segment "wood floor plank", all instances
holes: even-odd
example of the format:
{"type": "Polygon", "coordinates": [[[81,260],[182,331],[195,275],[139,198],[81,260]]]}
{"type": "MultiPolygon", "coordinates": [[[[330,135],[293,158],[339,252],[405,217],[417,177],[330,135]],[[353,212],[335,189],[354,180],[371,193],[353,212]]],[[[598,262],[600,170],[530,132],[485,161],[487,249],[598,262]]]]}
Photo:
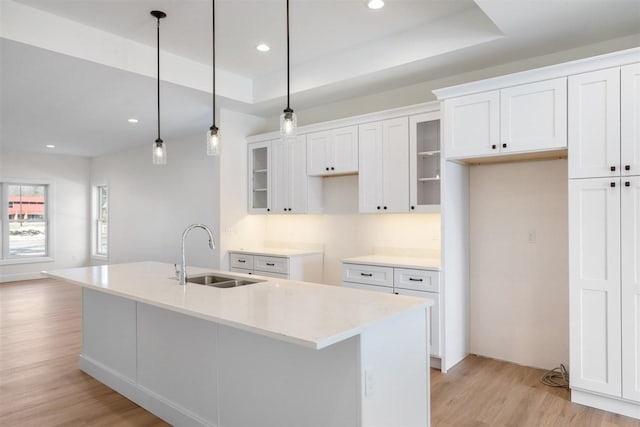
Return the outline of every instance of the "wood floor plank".
{"type": "MultiPolygon", "coordinates": [[[[163,421],[79,370],[78,361],[81,345],[81,291],[79,287],[54,280],[39,280],[0,284],[0,427],[83,427],[106,426],[130,427],[167,426],[163,421]]],[[[432,427],[640,427],[640,421],[570,403],[568,390],[546,387],[538,381],[544,371],[486,358],[469,356],[447,374],[431,369],[432,427]]]]}

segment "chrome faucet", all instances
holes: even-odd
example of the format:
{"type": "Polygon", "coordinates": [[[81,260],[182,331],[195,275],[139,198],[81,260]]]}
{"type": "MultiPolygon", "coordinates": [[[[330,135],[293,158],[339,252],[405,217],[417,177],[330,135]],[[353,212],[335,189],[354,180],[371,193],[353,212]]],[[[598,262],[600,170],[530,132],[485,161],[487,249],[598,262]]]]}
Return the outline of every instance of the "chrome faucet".
{"type": "Polygon", "coordinates": [[[208,233],[209,237],[209,246],[212,250],[215,249],[214,239],[212,231],[206,225],[202,224],[192,224],[185,229],[182,235],[181,244],[181,267],[179,271],[175,271],[178,279],[179,285],[186,285],[187,277],[186,271],[185,248],[185,241],[186,237],[191,230],[195,228],[202,228],[208,233]]]}

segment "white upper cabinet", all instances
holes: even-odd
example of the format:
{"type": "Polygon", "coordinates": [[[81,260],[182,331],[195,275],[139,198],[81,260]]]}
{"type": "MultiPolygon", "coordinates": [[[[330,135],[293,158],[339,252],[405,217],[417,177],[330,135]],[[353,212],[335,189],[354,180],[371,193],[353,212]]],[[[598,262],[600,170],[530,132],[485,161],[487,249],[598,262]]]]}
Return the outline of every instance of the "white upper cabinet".
{"type": "Polygon", "coordinates": [[[409,176],[408,172],[409,162],[408,117],[400,118],[365,124],[359,126],[359,211],[365,213],[381,212],[388,213],[409,212],[409,176]]]}
{"type": "Polygon", "coordinates": [[[512,152],[529,152],[533,151],[566,148],[567,144],[567,78],[556,79],[516,86],[500,90],[501,131],[501,141],[500,150],[505,153],[512,152]]]}
{"type": "Polygon", "coordinates": [[[498,90],[444,100],[444,140],[445,156],[452,159],[483,156],[498,152],[499,137],[500,111],[500,95],[498,90]]]}
{"type": "Polygon", "coordinates": [[[615,176],[620,174],[620,68],[612,68],[573,76],[569,76],[569,101],[568,105],[569,143],[569,178],[600,177],[615,176]]]}
{"type": "Polygon", "coordinates": [[[602,179],[603,178],[571,180],[569,184],[570,314],[571,344],[571,387],[620,397],[622,387],[621,346],[620,241],[620,178],[602,179]]]}
{"type": "Polygon", "coordinates": [[[567,148],[566,129],[566,110],[567,96],[566,77],[489,91],[444,100],[444,146],[446,159],[463,159],[515,153],[526,153],[567,148]]]}
{"type": "Polygon", "coordinates": [[[640,402],[640,177],[623,177],[621,188],[621,224],[622,272],[621,276],[622,290],[622,363],[623,368],[622,379],[623,386],[622,397],[633,401],[640,402]]]}
{"type": "Polygon", "coordinates": [[[248,203],[249,213],[268,213],[271,209],[271,141],[253,143],[248,145],[249,198],[248,203]]]}
{"type": "Polygon", "coordinates": [[[410,208],[411,212],[437,212],[440,208],[441,185],[440,180],[441,173],[440,116],[439,111],[409,116],[409,156],[410,208]]]}
{"type": "Polygon", "coordinates": [[[313,133],[307,135],[307,149],[308,153],[307,162],[307,169],[308,175],[315,176],[319,176],[354,173],[358,172],[358,126],[347,127],[313,133]]]}
{"type": "Polygon", "coordinates": [[[621,69],[621,165],[623,175],[640,175],[640,63],[623,66],[621,69]]]}
{"type": "Polygon", "coordinates": [[[322,187],[321,178],[308,177],[306,172],[307,162],[307,137],[303,135],[292,139],[272,141],[272,152],[271,207],[270,212],[275,214],[296,213],[316,213],[321,211],[322,187]]]}

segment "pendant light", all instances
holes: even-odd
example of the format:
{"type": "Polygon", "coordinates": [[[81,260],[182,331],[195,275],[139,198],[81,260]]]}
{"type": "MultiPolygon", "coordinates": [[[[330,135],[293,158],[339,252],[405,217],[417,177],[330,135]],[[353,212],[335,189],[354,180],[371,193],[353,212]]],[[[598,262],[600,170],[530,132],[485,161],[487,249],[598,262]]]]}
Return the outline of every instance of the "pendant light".
{"type": "Polygon", "coordinates": [[[215,116],[216,112],[215,105],[215,76],[216,72],[215,65],[215,0],[212,0],[212,36],[213,80],[212,84],[213,88],[212,101],[212,125],[207,133],[207,156],[219,156],[221,147],[221,138],[220,131],[215,123],[215,116]]]}
{"type": "Polygon", "coordinates": [[[287,37],[287,106],[280,118],[280,133],[282,138],[295,137],[297,130],[297,117],[293,110],[290,107],[290,48],[289,25],[289,0],[286,0],[287,37]]]}
{"type": "Polygon", "coordinates": [[[165,12],[154,10],[149,13],[157,19],[157,127],[158,135],[152,147],[152,159],[154,165],[166,165],[167,161],[167,156],[166,147],[160,135],[160,29],[160,19],[167,17],[165,12]]]}

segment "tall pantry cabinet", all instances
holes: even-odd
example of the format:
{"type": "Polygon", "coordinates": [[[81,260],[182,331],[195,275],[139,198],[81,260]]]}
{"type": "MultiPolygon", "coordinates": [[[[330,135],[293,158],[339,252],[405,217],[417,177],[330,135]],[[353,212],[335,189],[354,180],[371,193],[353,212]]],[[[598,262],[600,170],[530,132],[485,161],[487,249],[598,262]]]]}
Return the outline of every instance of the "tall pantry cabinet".
{"type": "Polygon", "coordinates": [[[572,401],[606,409],[613,403],[621,413],[640,418],[640,300],[640,63],[570,76],[568,82],[569,209],[571,372],[572,401]]]}

